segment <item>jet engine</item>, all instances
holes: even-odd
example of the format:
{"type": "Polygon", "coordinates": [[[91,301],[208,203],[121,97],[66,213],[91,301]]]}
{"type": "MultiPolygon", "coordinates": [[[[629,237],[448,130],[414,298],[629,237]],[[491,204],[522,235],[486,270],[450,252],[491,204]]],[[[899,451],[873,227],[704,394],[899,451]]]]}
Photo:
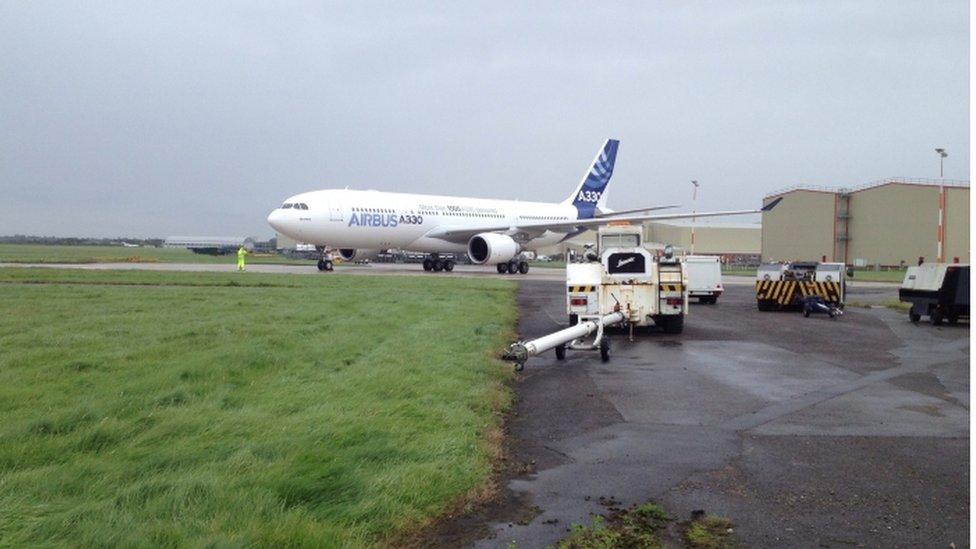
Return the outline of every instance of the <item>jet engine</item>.
{"type": "Polygon", "coordinates": [[[381,250],[359,249],[339,249],[339,255],[343,261],[349,262],[356,261],[374,261],[378,256],[381,250]]]}
{"type": "Polygon", "coordinates": [[[468,243],[468,254],[471,260],[477,264],[505,263],[514,258],[520,251],[520,246],[510,236],[494,233],[481,233],[472,237],[468,243]]]}

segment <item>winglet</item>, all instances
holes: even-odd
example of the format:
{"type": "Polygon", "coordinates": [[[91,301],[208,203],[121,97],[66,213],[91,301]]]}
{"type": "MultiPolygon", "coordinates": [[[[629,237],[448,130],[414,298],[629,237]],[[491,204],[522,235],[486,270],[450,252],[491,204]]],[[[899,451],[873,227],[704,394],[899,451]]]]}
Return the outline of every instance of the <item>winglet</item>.
{"type": "Polygon", "coordinates": [[[778,205],[782,201],[783,197],[779,197],[762,207],[761,212],[766,212],[770,211],[778,205]]]}

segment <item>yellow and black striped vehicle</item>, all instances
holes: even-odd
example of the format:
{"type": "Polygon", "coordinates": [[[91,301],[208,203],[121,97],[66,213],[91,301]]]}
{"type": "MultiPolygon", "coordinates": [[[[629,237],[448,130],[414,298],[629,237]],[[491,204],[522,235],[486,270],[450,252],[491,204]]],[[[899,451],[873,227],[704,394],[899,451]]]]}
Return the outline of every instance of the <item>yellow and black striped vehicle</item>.
{"type": "Polygon", "coordinates": [[[795,262],[787,264],[768,264],[761,266],[757,272],[756,295],[758,309],[762,311],[781,309],[802,309],[803,300],[811,296],[820,296],[827,304],[843,307],[846,293],[845,280],[845,265],[840,263],[795,262]]]}

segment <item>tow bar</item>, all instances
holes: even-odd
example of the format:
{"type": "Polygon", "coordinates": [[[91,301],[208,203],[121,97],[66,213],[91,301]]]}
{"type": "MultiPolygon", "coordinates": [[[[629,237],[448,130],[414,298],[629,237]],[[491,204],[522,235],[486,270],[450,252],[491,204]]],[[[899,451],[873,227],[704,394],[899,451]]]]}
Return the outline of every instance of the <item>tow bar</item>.
{"type": "Polygon", "coordinates": [[[601,316],[595,316],[587,319],[581,318],[578,324],[541,337],[533,340],[516,342],[509,345],[502,358],[515,363],[515,371],[521,371],[529,358],[540,354],[551,349],[556,349],[557,358],[562,360],[568,343],[568,348],[574,350],[600,350],[604,362],[609,358],[609,339],[603,333],[605,327],[616,325],[625,322],[627,318],[623,312],[616,312],[601,316]],[[587,344],[579,340],[595,331],[597,333],[592,343],[587,344]]]}

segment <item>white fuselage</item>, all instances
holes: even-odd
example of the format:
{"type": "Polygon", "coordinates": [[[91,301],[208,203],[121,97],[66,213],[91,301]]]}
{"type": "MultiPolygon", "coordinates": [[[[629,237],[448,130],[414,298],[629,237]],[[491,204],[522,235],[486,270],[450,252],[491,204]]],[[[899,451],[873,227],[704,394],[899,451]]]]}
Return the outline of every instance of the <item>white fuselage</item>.
{"type": "MultiPolygon", "coordinates": [[[[571,204],[532,202],[338,189],[307,192],[290,197],[268,216],[268,223],[280,233],[301,242],[334,248],[349,248],[378,250],[395,249],[434,253],[443,252],[465,252],[468,244],[424,236],[436,229],[459,230],[486,227],[515,227],[520,225],[572,220],[577,219],[577,209],[571,204]]],[[[567,233],[548,230],[521,243],[523,249],[532,250],[557,243],[566,237],[567,233]]],[[[518,241],[520,235],[511,234],[518,241]]]]}

